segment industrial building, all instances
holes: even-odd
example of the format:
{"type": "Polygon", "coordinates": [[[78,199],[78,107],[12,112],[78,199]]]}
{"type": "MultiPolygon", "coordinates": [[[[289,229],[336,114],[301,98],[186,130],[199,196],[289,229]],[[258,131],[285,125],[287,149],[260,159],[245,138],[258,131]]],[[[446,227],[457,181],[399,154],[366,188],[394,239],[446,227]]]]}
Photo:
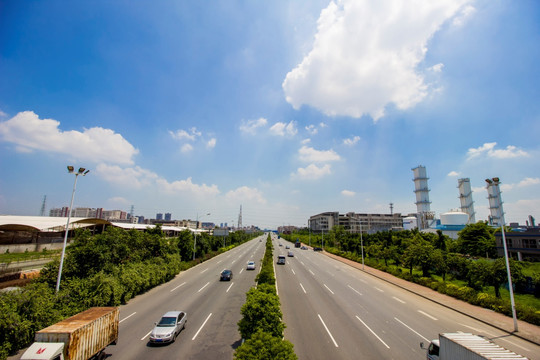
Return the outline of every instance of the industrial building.
{"type": "Polygon", "coordinates": [[[345,214],[339,214],[339,212],[325,212],[309,217],[309,230],[315,233],[326,233],[331,230],[334,226],[342,226],[348,233],[375,233],[379,231],[386,231],[390,230],[403,229],[403,219],[400,213],[392,214],[374,214],[349,212],[345,214]]]}

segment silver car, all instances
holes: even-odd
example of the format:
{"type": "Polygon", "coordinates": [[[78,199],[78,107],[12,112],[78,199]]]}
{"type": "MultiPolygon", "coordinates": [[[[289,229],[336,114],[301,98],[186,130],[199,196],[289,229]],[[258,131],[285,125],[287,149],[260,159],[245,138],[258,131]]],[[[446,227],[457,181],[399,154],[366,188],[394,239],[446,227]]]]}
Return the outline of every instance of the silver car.
{"type": "Polygon", "coordinates": [[[151,331],[149,339],[151,343],[167,343],[174,342],[177,336],[183,328],[184,330],[187,320],[187,314],[182,311],[169,311],[162,316],[159,322],[155,323],[155,328],[151,331]]]}
{"type": "Polygon", "coordinates": [[[248,261],[247,266],[247,270],[255,270],[255,262],[253,261],[248,261]]]}

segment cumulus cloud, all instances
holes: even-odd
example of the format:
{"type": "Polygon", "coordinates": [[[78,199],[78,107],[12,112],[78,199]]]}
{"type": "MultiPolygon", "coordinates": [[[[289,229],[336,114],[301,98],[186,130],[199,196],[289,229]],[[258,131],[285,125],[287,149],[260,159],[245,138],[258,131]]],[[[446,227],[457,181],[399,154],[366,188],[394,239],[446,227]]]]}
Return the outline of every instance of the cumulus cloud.
{"type": "Polygon", "coordinates": [[[193,146],[190,144],[184,144],[181,148],[181,152],[184,153],[188,153],[192,151],[193,150],[193,146]]]}
{"type": "Polygon", "coordinates": [[[342,196],[353,197],[357,194],[353,191],[348,190],[345,190],[341,191],[342,196]]]}
{"type": "Polygon", "coordinates": [[[339,161],[341,158],[335,151],[331,150],[321,151],[304,145],[299,150],[299,156],[301,161],[308,162],[320,162],[339,161]]]}
{"type": "Polygon", "coordinates": [[[115,165],[99,164],[95,169],[94,173],[108,182],[124,187],[136,189],[140,189],[144,187],[152,186],[160,176],[151,171],[142,168],[138,166],[125,168],[115,165]]]}
{"type": "Polygon", "coordinates": [[[38,151],[62,154],[68,157],[93,162],[103,162],[121,164],[134,164],[133,158],[139,151],[120,135],[111,130],[100,127],[85,129],[81,132],[76,130],[66,131],[59,130],[60,122],[53,119],[40,119],[38,115],[31,111],[25,111],[4,122],[0,123],[0,140],[15,144],[18,152],[29,152],[38,151]]]}
{"type": "Polygon", "coordinates": [[[282,85],[287,100],[296,110],[303,105],[309,105],[330,116],[344,115],[357,118],[368,113],[375,121],[382,117],[386,104],[393,104],[400,109],[406,109],[414,106],[427,96],[429,89],[418,66],[424,59],[427,50],[427,43],[445,22],[455,17],[472,0],[413,0],[405,2],[401,0],[337,0],[331,2],[321,13],[317,23],[317,33],[311,50],[297,66],[287,74],[282,85]]]}
{"type": "Polygon", "coordinates": [[[305,127],[306,131],[312,135],[314,135],[318,133],[318,130],[315,125],[311,124],[312,125],[309,125],[305,127]]]}
{"type": "Polygon", "coordinates": [[[291,174],[291,177],[304,180],[315,180],[327,175],[331,174],[331,168],[329,164],[326,164],[320,167],[314,164],[310,164],[305,168],[298,168],[296,172],[291,174]]]}
{"type": "Polygon", "coordinates": [[[191,177],[189,177],[185,180],[179,180],[171,182],[170,183],[166,180],[162,178],[158,178],[156,181],[156,185],[158,186],[159,190],[168,193],[186,193],[193,194],[201,196],[214,196],[220,193],[217,185],[211,185],[201,184],[203,185],[194,184],[191,177]]]}
{"type": "Polygon", "coordinates": [[[360,139],[360,137],[358,136],[353,136],[355,137],[345,139],[343,140],[343,144],[348,146],[352,146],[357,143],[360,139]]]}
{"type": "Polygon", "coordinates": [[[238,203],[253,202],[260,204],[266,204],[267,202],[262,193],[258,189],[254,188],[250,188],[246,186],[242,186],[234,190],[229,191],[225,196],[227,200],[238,203]]]}
{"type": "Polygon", "coordinates": [[[282,122],[278,122],[273,125],[270,129],[270,133],[274,135],[281,136],[293,136],[297,134],[297,129],[295,124],[293,120],[287,124],[282,122]]]}
{"type": "Polygon", "coordinates": [[[512,145],[508,145],[505,149],[495,149],[496,141],[491,143],[486,143],[481,146],[477,148],[472,148],[468,149],[467,156],[469,160],[476,158],[483,157],[499,159],[506,159],[522,157],[527,157],[530,155],[526,152],[512,145]]]}
{"type": "Polygon", "coordinates": [[[242,121],[242,123],[239,128],[241,132],[244,133],[254,135],[256,134],[258,128],[263,127],[267,125],[267,121],[266,119],[261,117],[261,118],[254,120],[242,121]]]}
{"type": "Polygon", "coordinates": [[[217,142],[216,138],[213,138],[209,140],[206,145],[208,149],[212,149],[216,146],[216,142],[217,142]]]}
{"type": "Polygon", "coordinates": [[[455,177],[460,176],[460,173],[455,171],[452,171],[448,173],[447,176],[450,177],[455,177]]]}
{"type": "Polygon", "coordinates": [[[469,5],[467,5],[462,8],[458,16],[455,17],[452,23],[455,26],[462,26],[476,11],[476,10],[473,6],[469,5]]]}
{"type": "Polygon", "coordinates": [[[184,140],[195,141],[196,138],[201,136],[203,134],[199,131],[197,131],[196,127],[193,127],[188,131],[181,129],[178,130],[174,132],[170,131],[169,132],[170,135],[176,140],[184,140]]]}

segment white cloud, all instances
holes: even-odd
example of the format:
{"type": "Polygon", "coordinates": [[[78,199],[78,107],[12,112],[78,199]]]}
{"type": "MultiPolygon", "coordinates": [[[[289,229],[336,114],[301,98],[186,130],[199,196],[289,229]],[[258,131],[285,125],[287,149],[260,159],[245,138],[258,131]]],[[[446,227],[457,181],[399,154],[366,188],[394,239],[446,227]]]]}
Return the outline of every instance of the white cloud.
{"type": "Polygon", "coordinates": [[[357,143],[360,139],[360,137],[358,136],[354,136],[354,137],[346,139],[343,140],[343,144],[349,146],[351,146],[357,143]]]}
{"type": "Polygon", "coordinates": [[[162,178],[158,178],[156,181],[156,186],[157,184],[159,190],[168,193],[186,193],[193,194],[201,196],[214,196],[220,193],[217,185],[213,185],[209,186],[205,184],[200,185],[192,183],[192,179],[193,178],[189,177],[185,180],[180,180],[174,181],[170,183],[166,180],[162,178]]]}
{"type": "Polygon", "coordinates": [[[109,204],[109,206],[116,207],[124,207],[132,204],[126,199],[122,197],[113,197],[108,199],[107,200],[107,204],[109,204]]]}
{"type": "Polygon", "coordinates": [[[515,147],[516,146],[509,145],[504,149],[495,149],[496,141],[491,143],[486,143],[481,146],[477,148],[472,148],[468,149],[467,155],[469,160],[475,158],[483,156],[490,158],[502,159],[506,159],[522,157],[527,157],[530,155],[528,153],[515,147]]]}
{"type": "Polygon", "coordinates": [[[345,190],[341,191],[342,196],[353,197],[357,194],[353,191],[348,190],[345,190]]]}
{"type": "Polygon", "coordinates": [[[312,135],[314,135],[318,133],[318,129],[315,127],[316,126],[312,124],[305,127],[305,129],[312,135]]]}
{"type": "Polygon", "coordinates": [[[181,152],[184,153],[188,153],[192,151],[193,150],[193,146],[190,144],[184,144],[181,148],[181,152]]]}
{"type": "Polygon", "coordinates": [[[528,177],[519,182],[517,186],[520,187],[524,187],[529,186],[536,185],[540,184],[540,178],[532,178],[528,177]]]}
{"type": "Polygon", "coordinates": [[[4,112],[1,110],[0,111],[0,117],[7,117],[8,115],[4,112]]]}
{"type": "Polygon", "coordinates": [[[159,177],[155,173],[137,166],[130,168],[125,168],[115,165],[109,165],[101,163],[103,164],[98,164],[94,173],[108,182],[124,187],[129,188],[140,189],[148,186],[152,186],[159,177]]]}
{"type": "Polygon", "coordinates": [[[282,122],[278,122],[273,125],[270,129],[270,133],[274,135],[281,136],[293,136],[297,134],[297,130],[294,121],[292,121],[287,124],[282,122]]]}
{"type": "Polygon", "coordinates": [[[469,5],[468,5],[464,7],[463,7],[459,15],[455,17],[452,23],[455,26],[462,26],[476,11],[476,10],[473,6],[469,5]]]}
{"type": "Polygon", "coordinates": [[[331,174],[331,168],[329,164],[325,164],[321,168],[314,164],[310,164],[305,168],[298,168],[296,172],[291,174],[291,178],[296,178],[304,180],[315,180],[327,175],[331,174]]]}
{"type": "Polygon", "coordinates": [[[296,67],[287,74],[282,85],[287,100],[296,110],[303,105],[313,106],[329,116],[343,115],[357,118],[368,113],[375,121],[384,115],[384,107],[389,104],[395,104],[400,110],[412,107],[424,99],[428,93],[428,87],[421,72],[416,68],[424,59],[428,42],[444,22],[454,17],[471,0],[413,0],[405,2],[401,0],[337,0],[330,2],[327,8],[323,9],[318,20],[317,31],[312,49],[296,67]]]}
{"type": "Polygon", "coordinates": [[[210,139],[207,143],[207,145],[206,145],[208,149],[212,149],[216,146],[216,142],[217,142],[216,138],[214,138],[210,139]]]}
{"type": "Polygon", "coordinates": [[[254,120],[242,121],[242,123],[239,128],[242,133],[250,134],[255,135],[258,128],[263,127],[267,125],[267,120],[264,118],[260,118],[256,120],[254,120]]]}
{"type": "Polygon", "coordinates": [[[339,155],[335,151],[331,150],[324,151],[320,151],[311,147],[303,146],[299,150],[299,156],[301,161],[308,162],[322,162],[337,161],[341,159],[339,155]]]}
{"type": "Polygon", "coordinates": [[[448,173],[447,176],[450,177],[455,177],[460,176],[460,173],[455,171],[452,171],[448,173]]]}
{"type": "Polygon", "coordinates": [[[134,164],[133,157],[140,151],[135,148],[119,134],[110,129],[95,127],[86,129],[82,132],[74,130],[62,132],[59,128],[60,122],[52,119],[39,119],[38,115],[31,111],[25,111],[4,122],[0,122],[0,140],[16,144],[17,151],[24,152],[42,151],[62,154],[68,157],[95,163],[104,162],[122,164],[134,164]]]}
{"type": "Polygon", "coordinates": [[[304,145],[310,143],[311,141],[311,139],[309,138],[307,138],[303,140],[302,139],[301,144],[302,144],[304,145]]]}
{"type": "Polygon", "coordinates": [[[237,203],[254,202],[260,204],[266,204],[267,202],[262,193],[258,189],[254,188],[250,188],[246,186],[242,186],[234,190],[229,191],[225,196],[228,201],[237,203]]]}
{"type": "Polygon", "coordinates": [[[439,64],[434,65],[428,69],[436,73],[438,73],[442,72],[442,70],[444,66],[445,65],[441,63],[437,63],[439,64]]]}

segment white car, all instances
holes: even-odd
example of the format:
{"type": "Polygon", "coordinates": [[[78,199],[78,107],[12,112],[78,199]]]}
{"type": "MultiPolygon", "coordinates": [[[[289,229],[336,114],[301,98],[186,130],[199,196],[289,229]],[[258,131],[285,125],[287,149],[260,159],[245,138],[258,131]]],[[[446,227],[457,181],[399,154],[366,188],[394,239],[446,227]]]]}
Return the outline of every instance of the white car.
{"type": "Polygon", "coordinates": [[[255,270],[255,262],[253,261],[248,261],[246,270],[255,270]]]}
{"type": "Polygon", "coordinates": [[[155,323],[155,326],[150,335],[149,339],[151,343],[167,343],[174,342],[177,336],[180,332],[185,326],[187,320],[187,316],[185,312],[181,311],[169,311],[163,315],[159,322],[155,323]]]}

